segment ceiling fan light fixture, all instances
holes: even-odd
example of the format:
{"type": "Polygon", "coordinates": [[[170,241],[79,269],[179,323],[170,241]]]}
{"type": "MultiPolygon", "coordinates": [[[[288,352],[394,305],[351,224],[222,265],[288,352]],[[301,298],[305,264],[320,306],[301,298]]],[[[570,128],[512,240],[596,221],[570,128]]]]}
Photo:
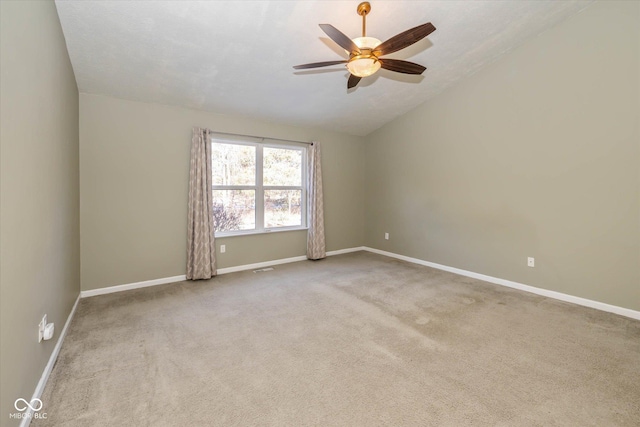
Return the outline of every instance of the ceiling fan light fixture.
{"type": "Polygon", "coordinates": [[[360,49],[372,49],[376,47],[381,44],[381,41],[376,38],[372,37],[360,37],[353,39],[353,41],[360,49]]]}
{"type": "Polygon", "coordinates": [[[420,75],[426,70],[424,66],[407,61],[382,57],[405,48],[417,42],[433,32],[436,28],[430,23],[423,24],[407,30],[394,36],[382,43],[378,39],[366,36],[366,16],[371,10],[370,2],[363,2],[358,5],[357,12],[362,18],[362,37],[352,39],[330,24],[319,24],[320,28],[339,46],[346,51],[349,56],[348,60],[327,61],[305,64],[294,66],[294,69],[303,69],[323,67],[345,63],[350,73],[347,83],[347,90],[356,87],[361,78],[371,76],[381,68],[395,72],[413,75],[420,75]]]}
{"type": "Polygon", "coordinates": [[[371,75],[378,71],[381,67],[381,64],[378,60],[374,55],[368,54],[370,55],[358,55],[351,58],[347,64],[347,68],[351,74],[360,77],[366,77],[371,75]]]}
{"type": "Polygon", "coordinates": [[[347,67],[350,73],[358,77],[366,77],[371,75],[378,71],[381,67],[381,64],[376,56],[372,54],[372,50],[376,47],[381,44],[381,41],[372,37],[366,37],[362,36],[352,40],[361,51],[360,55],[352,55],[352,56],[347,64],[347,67]]]}

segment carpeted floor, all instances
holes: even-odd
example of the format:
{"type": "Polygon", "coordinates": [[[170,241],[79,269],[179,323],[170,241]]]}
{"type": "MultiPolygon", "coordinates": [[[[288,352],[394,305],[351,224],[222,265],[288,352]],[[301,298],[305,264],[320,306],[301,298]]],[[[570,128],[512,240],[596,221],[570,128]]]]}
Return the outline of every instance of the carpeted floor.
{"type": "Polygon", "coordinates": [[[208,281],[186,282],[82,299],[42,398],[48,420],[34,420],[32,426],[422,426],[490,425],[495,426],[638,426],[640,422],[640,322],[365,252],[276,266],[274,271],[260,273],[246,272],[223,275],[208,281]]]}

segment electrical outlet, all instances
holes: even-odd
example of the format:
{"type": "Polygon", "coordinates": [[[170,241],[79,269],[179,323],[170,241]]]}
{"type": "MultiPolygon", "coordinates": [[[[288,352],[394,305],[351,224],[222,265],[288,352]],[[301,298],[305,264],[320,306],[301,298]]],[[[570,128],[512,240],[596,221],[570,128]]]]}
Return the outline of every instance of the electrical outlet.
{"type": "Polygon", "coordinates": [[[43,340],[45,328],[47,324],[47,315],[45,314],[39,324],[38,333],[38,342],[40,342],[43,340]]]}
{"type": "Polygon", "coordinates": [[[385,232],[385,236],[384,234],[385,240],[389,240],[389,233],[387,232],[385,232]]]}
{"type": "Polygon", "coordinates": [[[226,245],[222,244],[224,245],[220,245],[220,251],[221,253],[225,253],[226,251],[226,245]]]}
{"type": "Polygon", "coordinates": [[[535,267],[535,259],[532,257],[528,257],[527,261],[527,265],[530,267],[535,267]]]}

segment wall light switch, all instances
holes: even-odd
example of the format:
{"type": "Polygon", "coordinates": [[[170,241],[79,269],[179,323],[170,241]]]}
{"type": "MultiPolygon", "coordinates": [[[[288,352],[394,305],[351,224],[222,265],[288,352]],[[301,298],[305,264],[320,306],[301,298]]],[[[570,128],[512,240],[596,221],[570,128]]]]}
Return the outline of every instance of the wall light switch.
{"type": "Polygon", "coordinates": [[[385,235],[385,240],[389,240],[389,233],[385,233],[385,234],[384,237],[385,235]]]}
{"type": "Polygon", "coordinates": [[[221,253],[225,253],[226,251],[226,245],[220,245],[220,251],[221,253]]]}
{"type": "Polygon", "coordinates": [[[528,257],[527,264],[530,267],[535,267],[535,259],[532,257],[528,257]]]}

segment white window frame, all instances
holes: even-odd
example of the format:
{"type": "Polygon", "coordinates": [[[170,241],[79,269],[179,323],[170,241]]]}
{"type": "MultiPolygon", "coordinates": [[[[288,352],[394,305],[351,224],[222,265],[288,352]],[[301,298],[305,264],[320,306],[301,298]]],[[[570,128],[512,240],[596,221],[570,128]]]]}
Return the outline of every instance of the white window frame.
{"type": "Polygon", "coordinates": [[[255,190],[255,228],[246,230],[215,231],[215,237],[226,237],[287,231],[296,230],[305,230],[308,228],[307,223],[307,184],[308,180],[307,165],[307,149],[306,145],[291,144],[272,142],[255,142],[212,137],[211,144],[217,143],[250,146],[256,147],[256,168],[255,185],[212,185],[212,190],[255,190]],[[302,181],[301,186],[265,186],[263,183],[263,148],[290,149],[301,151],[301,167],[302,181]],[[301,190],[301,225],[291,226],[275,227],[269,228],[265,227],[264,194],[264,189],[269,190],[301,190]]]}

